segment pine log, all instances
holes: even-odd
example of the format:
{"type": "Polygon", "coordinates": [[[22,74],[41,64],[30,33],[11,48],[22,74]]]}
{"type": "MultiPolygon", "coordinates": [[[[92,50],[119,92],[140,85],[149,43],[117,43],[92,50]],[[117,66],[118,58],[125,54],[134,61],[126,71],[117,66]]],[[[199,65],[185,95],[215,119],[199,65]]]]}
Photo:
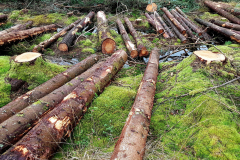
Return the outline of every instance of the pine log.
{"type": "Polygon", "coordinates": [[[104,12],[103,11],[99,11],[97,14],[98,31],[99,40],[101,45],[103,55],[104,54],[111,54],[115,52],[116,48],[116,43],[112,37],[109,31],[108,22],[106,18],[106,16],[104,12]]]}
{"type": "Polygon", "coordinates": [[[12,147],[0,157],[0,160],[17,159],[49,159],[58,147],[62,139],[68,135],[82,117],[87,110],[89,104],[92,100],[95,94],[98,90],[102,90],[109,82],[114,75],[119,71],[127,60],[127,56],[126,52],[122,50],[118,50],[103,64],[101,68],[96,69],[92,76],[91,76],[82,82],[69,94],[64,98],[62,102],[58,105],[51,111],[28,133],[15,145],[12,147]]]}
{"type": "Polygon", "coordinates": [[[8,16],[6,15],[0,15],[0,22],[2,22],[6,20],[7,20],[8,16]]]}
{"type": "Polygon", "coordinates": [[[145,12],[145,15],[147,19],[148,22],[155,28],[158,33],[162,34],[164,31],[163,27],[162,26],[158,21],[154,21],[147,12],[146,14],[145,12]]]}
{"type": "MultiPolygon", "coordinates": [[[[159,26],[160,24],[163,29],[165,28],[162,26],[163,25],[159,22],[156,15],[152,14],[150,15],[153,20],[157,22],[155,23],[158,23],[159,26]]],[[[170,38],[169,34],[164,30],[163,35],[163,37],[167,39],[170,38]]]]}
{"type": "Polygon", "coordinates": [[[240,35],[237,34],[229,29],[224,28],[216,25],[212,23],[204,21],[204,20],[197,18],[194,19],[194,20],[201,24],[207,26],[205,27],[209,27],[209,28],[218,32],[226,36],[239,43],[240,43],[240,35]]]}
{"type": "Polygon", "coordinates": [[[182,35],[172,22],[164,13],[163,17],[169,24],[170,25],[172,29],[180,40],[181,40],[182,43],[186,43],[187,41],[186,37],[182,35]]]}
{"type": "Polygon", "coordinates": [[[228,22],[224,22],[212,19],[211,18],[210,22],[222,27],[231,29],[235,30],[240,31],[240,25],[228,22]]]}
{"type": "Polygon", "coordinates": [[[53,24],[45,26],[42,27],[38,27],[26,30],[16,32],[12,32],[5,34],[0,37],[0,46],[4,45],[17,40],[22,40],[31,36],[37,35],[47,31],[53,31],[57,29],[57,25],[53,24]]]}
{"type": "Polygon", "coordinates": [[[133,58],[137,58],[138,56],[138,52],[136,47],[135,46],[135,45],[130,39],[120,19],[117,19],[116,22],[118,25],[120,32],[125,43],[126,47],[130,53],[130,56],[133,58]]]}
{"type": "Polygon", "coordinates": [[[96,55],[91,55],[91,56],[80,62],[63,72],[57,75],[51,79],[32,90],[14,100],[1,108],[0,109],[0,123],[1,123],[5,120],[14,115],[29,105],[41,98],[50,93],[61,86],[85,71],[98,61],[100,57],[96,55]]]}
{"type": "Polygon", "coordinates": [[[186,30],[174,17],[168,10],[168,9],[164,7],[161,9],[165,14],[172,22],[183,35],[185,35],[186,34],[186,30]]]}
{"type": "Polygon", "coordinates": [[[67,35],[64,36],[63,40],[59,43],[58,48],[60,51],[67,52],[75,39],[77,37],[77,33],[82,31],[83,30],[85,26],[89,24],[91,20],[94,16],[95,13],[94,12],[90,12],[84,19],[82,19],[80,23],[79,23],[73,28],[69,31],[67,35]]]}
{"type": "Polygon", "coordinates": [[[27,23],[23,24],[19,24],[8,29],[4,30],[0,32],[0,36],[2,36],[3,35],[11,32],[15,32],[27,29],[31,27],[33,23],[33,21],[28,21],[27,23]]]}
{"type": "Polygon", "coordinates": [[[169,34],[170,38],[175,38],[175,35],[174,34],[163,20],[157,12],[154,12],[154,13],[156,16],[158,20],[162,25],[165,31],[169,34]]]}
{"type": "Polygon", "coordinates": [[[137,45],[137,49],[139,53],[139,57],[143,57],[148,56],[149,53],[143,43],[141,39],[134,28],[132,24],[127,17],[124,18],[126,25],[127,23],[128,30],[129,28],[130,33],[135,40],[135,41],[137,45]]]}
{"type": "Polygon", "coordinates": [[[240,19],[228,12],[227,12],[220,8],[212,2],[210,1],[205,0],[204,3],[205,5],[213,10],[222,16],[226,18],[230,21],[232,22],[240,25],[240,19]]]}
{"type": "Polygon", "coordinates": [[[135,101],[129,114],[120,136],[115,146],[114,152],[111,157],[111,160],[121,159],[132,160],[142,160],[145,153],[145,147],[148,134],[149,130],[151,115],[156,87],[158,71],[159,58],[159,54],[157,48],[154,48],[151,53],[150,56],[147,67],[139,87],[135,101]]]}
{"type": "Polygon", "coordinates": [[[235,8],[232,6],[226,3],[220,2],[214,2],[212,1],[213,4],[222,9],[226,11],[231,13],[232,14],[236,16],[240,15],[240,9],[235,8]]]}
{"type": "Polygon", "coordinates": [[[40,52],[42,51],[49,46],[54,42],[60,37],[65,35],[67,32],[68,31],[78,24],[78,22],[79,24],[81,20],[80,19],[78,20],[66,27],[56,34],[51,37],[50,39],[46,40],[43,42],[42,42],[34,47],[32,51],[35,52],[40,52]]]}

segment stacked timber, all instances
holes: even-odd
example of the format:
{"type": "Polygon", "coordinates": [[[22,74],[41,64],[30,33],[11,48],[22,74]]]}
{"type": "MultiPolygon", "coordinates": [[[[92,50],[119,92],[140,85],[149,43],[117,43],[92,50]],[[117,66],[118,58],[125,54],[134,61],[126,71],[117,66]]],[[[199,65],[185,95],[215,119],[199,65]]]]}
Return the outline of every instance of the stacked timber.
{"type": "Polygon", "coordinates": [[[1,36],[8,33],[13,32],[15,32],[27,29],[31,27],[33,23],[33,21],[28,21],[28,22],[24,24],[20,24],[12,27],[8,29],[4,30],[0,32],[0,36],[1,36]]]}
{"type": "Polygon", "coordinates": [[[236,24],[228,22],[224,22],[212,19],[211,18],[210,22],[222,27],[232,29],[233,30],[240,31],[240,25],[238,24],[236,24]]]}
{"type": "Polygon", "coordinates": [[[145,15],[147,19],[147,20],[156,30],[158,34],[159,32],[161,35],[164,31],[164,30],[161,24],[157,21],[152,19],[150,15],[147,13],[145,13],[145,15]]]}
{"type": "Polygon", "coordinates": [[[153,14],[150,15],[151,17],[154,21],[155,22],[159,24],[164,30],[163,35],[163,37],[167,39],[170,38],[169,34],[167,33],[162,25],[157,18],[157,16],[153,14]]]}

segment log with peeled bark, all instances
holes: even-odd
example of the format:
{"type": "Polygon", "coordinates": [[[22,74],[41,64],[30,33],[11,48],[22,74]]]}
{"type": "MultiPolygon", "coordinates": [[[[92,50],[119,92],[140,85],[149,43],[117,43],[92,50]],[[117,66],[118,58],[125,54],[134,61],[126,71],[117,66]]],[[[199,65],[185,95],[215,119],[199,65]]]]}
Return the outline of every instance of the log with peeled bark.
{"type": "Polygon", "coordinates": [[[118,25],[120,32],[125,43],[126,47],[130,53],[130,56],[133,58],[137,58],[138,56],[138,52],[136,47],[135,46],[135,45],[130,39],[120,19],[117,19],[116,22],[118,25]]]}
{"type": "Polygon", "coordinates": [[[219,21],[217,20],[211,19],[210,22],[222,27],[231,29],[235,30],[240,31],[240,25],[228,22],[219,21]]]}
{"type": "Polygon", "coordinates": [[[124,19],[124,20],[127,25],[128,29],[129,29],[130,33],[135,40],[137,47],[137,49],[139,53],[139,57],[143,57],[148,56],[149,53],[143,43],[141,39],[134,28],[132,24],[126,16],[124,19]]]}
{"type": "Polygon", "coordinates": [[[182,43],[186,43],[187,41],[186,37],[179,32],[179,31],[168,17],[164,14],[163,17],[169,24],[170,25],[172,29],[180,40],[181,40],[182,43]]]}
{"type": "Polygon", "coordinates": [[[19,24],[8,29],[4,30],[0,32],[0,36],[2,36],[3,35],[11,32],[15,32],[27,29],[31,27],[33,23],[33,21],[28,21],[27,23],[23,24],[19,24]]]}
{"type": "Polygon", "coordinates": [[[8,16],[6,15],[0,15],[0,22],[2,22],[6,20],[7,20],[8,16]]]}
{"type": "Polygon", "coordinates": [[[122,130],[122,132],[115,146],[114,151],[111,157],[111,160],[121,159],[132,160],[142,160],[145,153],[145,147],[148,134],[149,130],[151,115],[156,87],[158,71],[159,57],[158,49],[154,48],[151,53],[150,56],[147,67],[145,71],[136,96],[135,101],[129,114],[125,124],[122,130]]]}
{"type": "Polygon", "coordinates": [[[47,31],[53,31],[57,30],[57,25],[53,24],[51,25],[44,26],[42,27],[38,27],[26,30],[16,32],[12,32],[5,34],[0,37],[0,46],[5,45],[11,42],[18,40],[22,40],[29,37],[40,34],[47,31]]]}
{"type": "Polygon", "coordinates": [[[73,28],[69,31],[67,35],[64,36],[63,40],[59,43],[58,48],[60,51],[67,52],[75,39],[77,37],[77,33],[82,31],[86,25],[88,25],[89,24],[91,20],[94,16],[95,13],[94,12],[90,12],[84,19],[82,19],[80,23],[79,23],[73,28]]]}
{"type": "Polygon", "coordinates": [[[29,105],[34,102],[53,91],[69,81],[85,71],[98,61],[100,57],[99,56],[94,54],[80,62],[63,72],[59,74],[32,90],[14,100],[1,108],[0,109],[0,123],[1,123],[7,119],[20,111],[29,105]]]}
{"type": "Polygon", "coordinates": [[[147,19],[148,22],[155,28],[158,33],[162,34],[164,31],[163,27],[162,26],[158,21],[154,21],[148,13],[145,13],[145,15],[147,19]]]}
{"type": "Polygon", "coordinates": [[[78,24],[78,22],[79,24],[81,20],[78,20],[76,21],[63,29],[59,32],[51,37],[50,39],[46,40],[43,42],[42,42],[36,46],[34,47],[32,51],[35,52],[40,52],[42,51],[49,46],[54,42],[60,37],[65,35],[67,32],[68,31],[78,24]]]}
{"type": "Polygon", "coordinates": [[[109,82],[114,75],[119,71],[127,60],[127,56],[126,52],[122,50],[117,50],[100,68],[96,69],[92,76],[90,76],[85,80],[78,85],[72,92],[65,97],[61,103],[56,106],[53,110],[46,114],[42,120],[28,133],[18,142],[1,156],[0,160],[17,159],[49,159],[55,151],[59,146],[59,144],[64,137],[70,133],[73,128],[83,116],[87,109],[89,104],[92,100],[94,96],[98,91],[103,89],[109,82]]]}
{"type": "Polygon", "coordinates": [[[197,18],[194,19],[194,20],[203,25],[204,25],[209,28],[222,34],[226,36],[239,43],[240,43],[240,35],[237,34],[229,29],[224,28],[216,25],[212,23],[204,21],[204,20],[197,18]]]}
{"type": "MultiPolygon", "coordinates": [[[[158,20],[156,15],[152,14],[150,15],[151,17],[154,21],[155,22],[162,26],[163,30],[164,28],[160,22],[158,20]]],[[[162,34],[164,38],[168,39],[169,38],[170,38],[169,34],[164,30],[163,34],[162,34]]]]}
{"type": "Polygon", "coordinates": [[[104,12],[102,11],[98,11],[97,15],[98,31],[99,40],[101,45],[103,55],[104,54],[111,54],[115,52],[116,48],[116,43],[112,37],[109,31],[108,22],[106,18],[106,16],[104,12]]]}
{"type": "Polygon", "coordinates": [[[213,10],[222,16],[226,18],[230,21],[232,22],[240,25],[240,19],[228,12],[227,12],[216,5],[214,5],[216,4],[210,1],[206,0],[204,2],[205,5],[213,10]]]}
{"type": "Polygon", "coordinates": [[[176,18],[174,18],[174,16],[169,12],[167,8],[164,7],[161,9],[165,14],[171,21],[182,34],[185,35],[186,33],[186,29],[178,22],[176,18]]]}

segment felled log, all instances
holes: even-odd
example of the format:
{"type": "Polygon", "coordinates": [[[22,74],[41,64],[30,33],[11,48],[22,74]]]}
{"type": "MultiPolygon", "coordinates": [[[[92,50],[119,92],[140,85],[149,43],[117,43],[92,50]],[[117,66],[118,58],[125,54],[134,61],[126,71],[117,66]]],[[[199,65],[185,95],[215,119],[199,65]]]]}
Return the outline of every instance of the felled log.
{"type": "Polygon", "coordinates": [[[76,35],[77,33],[82,31],[87,24],[91,22],[90,21],[94,16],[95,13],[94,12],[90,12],[84,19],[83,18],[79,24],[78,24],[68,32],[68,34],[64,36],[63,40],[59,43],[58,48],[60,51],[64,51],[64,52],[68,51],[70,46],[71,46],[77,35],[76,35]]]}
{"type": "Polygon", "coordinates": [[[149,23],[155,28],[157,32],[161,34],[162,33],[164,32],[163,26],[157,21],[152,19],[151,16],[147,13],[145,13],[145,15],[147,18],[148,23],[149,23]]]}
{"type": "Polygon", "coordinates": [[[132,24],[126,16],[124,19],[124,21],[125,21],[130,32],[130,33],[135,40],[137,47],[137,49],[139,53],[139,57],[143,57],[148,56],[149,53],[148,52],[141,39],[134,28],[132,24]]]}
{"type": "Polygon", "coordinates": [[[228,22],[224,22],[212,19],[211,18],[210,22],[222,27],[231,29],[235,30],[240,31],[240,25],[228,22]]]}
{"type": "Polygon", "coordinates": [[[43,56],[39,53],[31,52],[27,52],[22,54],[21,54],[15,57],[14,62],[18,63],[31,62],[36,60],[37,58],[43,56]]]}
{"type": "MultiPolygon", "coordinates": [[[[164,28],[160,22],[158,20],[156,16],[157,15],[152,14],[150,15],[151,17],[154,21],[154,22],[158,23],[159,26],[160,24],[163,29],[164,29],[164,28]]],[[[169,34],[164,30],[163,34],[162,34],[164,38],[168,39],[169,38],[170,38],[169,34]]]]}
{"type": "Polygon", "coordinates": [[[72,79],[78,75],[82,73],[92,66],[92,65],[98,61],[100,57],[96,55],[91,55],[91,56],[80,62],[63,72],[57,75],[51,79],[32,90],[14,100],[1,108],[0,109],[0,123],[1,123],[5,120],[14,115],[29,105],[58,88],[72,79]]]}
{"type": "Polygon", "coordinates": [[[7,20],[8,16],[3,14],[4,15],[0,15],[0,22],[4,22],[3,21],[7,20]]]}
{"type": "Polygon", "coordinates": [[[130,39],[120,19],[117,19],[116,22],[118,25],[120,32],[125,43],[126,47],[130,53],[130,56],[133,58],[137,58],[138,56],[138,52],[136,47],[135,46],[135,45],[130,39]]]}
{"type": "Polygon", "coordinates": [[[226,61],[226,57],[223,54],[219,53],[214,53],[210,51],[203,50],[200,50],[192,52],[203,62],[207,64],[209,64],[213,61],[220,62],[224,62],[226,61]]]}
{"type": "Polygon", "coordinates": [[[205,5],[213,10],[222,16],[226,18],[230,21],[237,24],[240,24],[240,19],[228,12],[227,12],[224,10],[220,8],[212,2],[210,1],[205,0],[204,3],[205,5]]]}
{"type": "Polygon", "coordinates": [[[172,22],[164,13],[163,17],[169,24],[170,25],[172,29],[180,40],[181,40],[182,43],[186,43],[187,41],[186,37],[182,35],[172,22]]]}
{"type": "Polygon", "coordinates": [[[106,18],[106,16],[104,12],[103,11],[99,11],[97,14],[98,31],[99,40],[101,44],[102,52],[104,54],[111,54],[115,52],[116,48],[116,43],[112,37],[109,31],[108,22],[106,18]]]}
{"type": "Polygon", "coordinates": [[[31,27],[33,23],[33,21],[28,21],[28,22],[24,24],[20,24],[12,27],[8,29],[4,30],[0,32],[0,36],[1,36],[8,33],[13,32],[15,32],[27,29],[31,27]]]}
{"type": "Polygon", "coordinates": [[[1,36],[0,37],[0,46],[10,43],[17,40],[22,40],[29,37],[40,34],[47,31],[53,31],[57,29],[57,25],[53,24],[45,26],[41,27],[38,27],[26,30],[16,32],[12,32],[5,34],[1,36]]]}
{"type": "Polygon", "coordinates": [[[114,151],[111,157],[111,160],[121,159],[132,160],[142,160],[145,153],[145,147],[148,134],[149,130],[151,115],[156,87],[158,71],[159,58],[159,54],[156,47],[151,52],[147,67],[139,87],[135,101],[129,114],[120,136],[115,146],[114,151]]]}
{"type": "Polygon", "coordinates": [[[201,24],[206,26],[213,30],[214,30],[226,36],[239,43],[240,43],[240,35],[237,34],[229,29],[224,28],[216,25],[212,23],[204,21],[204,20],[197,18],[194,19],[194,20],[201,24]]]}
{"type": "Polygon", "coordinates": [[[60,37],[65,35],[67,32],[68,31],[78,24],[78,22],[79,24],[81,20],[78,20],[76,21],[63,29],[59,32],[51,37],[50,39],[46,40],[43,42],[42,42],[34,47],[32,51],[35,52],[40,52],[42,51],[49,46],[54,42],[60,37]]]}
{"type": "Polygon", "coordinates": [[[68,135],[82,117],[87,110],[88,105],[92,100],[96,92],[103,89],[107,85],[111,79],[122,67],[127,60],[127,56],[126,52],[122,50],[118,50],[103,64],[101,68],[96,69],[92,76],[91,76],[79,84],[71,93],[67,95],[61,103],[54,108],[51,112],[47,113],[41,121],[15,145],[12,147],[0,157],[0,160],[17,159],[49,159],[49,158],[59,146],[59,142],[67,135],[68,135]]]}
{"type": "Polygon", "coordinates": [[[213,4],[222,9],[226,11],[231,13],[232,14],[236,16],[240,15],[240,9],[235,8],[232,6],[226,3],[220,2],[214,2],[212,1],[213,4]]]}
{"type": "Polygon", "coordinates": [[[148,4],[146,8],[147,11],[149,12],[153,12],[157,11],[157,5],[154,3],[150,3],[152,4],[148,4]]]}
{"type": "Polygon", "coordinates": [[[186,34],[186,30],[174,17],[168,10],[168,9],[164,7],[161,9],[169,19],[170,21],[171,19],[171,21],[182,34],[185,35],[186,34]]]}

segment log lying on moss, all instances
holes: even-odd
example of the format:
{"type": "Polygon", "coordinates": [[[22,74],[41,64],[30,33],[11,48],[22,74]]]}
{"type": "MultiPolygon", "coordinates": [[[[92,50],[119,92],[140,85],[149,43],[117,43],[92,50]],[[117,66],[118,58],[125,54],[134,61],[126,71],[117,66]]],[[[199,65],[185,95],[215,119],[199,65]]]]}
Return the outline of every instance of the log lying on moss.
{"type": "Polygon", "coordinates": [[[0,22],[6,21],[8,17],[9,16],[2,14],[4,15],[0,15],[0,22]]]}
{"type": "Polygon", "coordinates": [[[68,34],[64,36],[63,40],[59,43],[58,48],[59,50],[64,52],[68,51],[70,46],[71,46],[77,35],[76,35],[77,33],[82,31],[86,25],[88,25],[93,17],[94,17],[95,13],[94,12],[90,12],[84,19],[83,18],[79,24],[78,24],[68,32],[68,34]]]}
{"type": "Polygon", "coordinates": [[[197,50],[199,51],[194,51],[194,53],[202,62],[206,62],[206,64],[209,64],[213,61],[221,62],[225,62],[226,60],[226,58],[223,54],[219,53],[214,53],[210,51],[202,50],[197,50]]]}
{"type": "Polygon", "coordinates": [[[50,93],[61,86],[69,81],[78,75],[82,73],[92,66],[93,64],[97,62],[100,57],[96,55],[91,55],[91,56],[80,62],[63,72],[57,75],[51,79],[32,90],[14,100],[1,108],[0,109],[0,123],[17,113],[32,103],[46,95],[50,93]]]}
{"type": "Polygon", "coordinates": [[[27,29],[31,27],[33,23],[33,21],[28,21],[28,22],[24,24],[20,24],[12,27],[8,29],[4,30],[0,32],[0,36],[1,36],[8,33],[13,32],[15,32],[27,29]]]}
{"type": "MultiPolygon", "coordinates": [[[[154,21],[155,22],[159,24],[159,26],[160,24],[163,29],[164,29],[164,28],[160,22],[158,20],[156,15],[152,14],[150,15],[151,17],[154,21]]],[[[164,38],[168,39],[169,38],[170,38],[169,34],[164,30],[163,34],[162,34],[164,38]]]]}
{"type": "Polygon", "coordinates": [[[0,46],[13,42],[13,41],[22,40],[29,37],[40,34],[47,31],[52,31],[57,30],[57,25],[53,24],[45,26],[41,27],[38,27],[26,30],[16,32],[12,32],[5,34],[0,37],[0,46]]]}
{"type": "Polygon", "coordinates": [[[212,1],[213,4],[218,7],[226,11],[231,13],[232,14],[236,16],[240,15],[240,9],[235,8],[232,6],[226,3],[220,2],[214,2],[212,1]]]}
{"type": "Polygon", "coordinates": [[[99,11],[97,14],[98,31],[99,40],[101,45],[103,55],[104,54],[110,54],[114,53],[114,52],[116,49],[116,43],[112,37],[109,31],[108,22],[106,18],[106,16],[104,12],[103,11],[99,11]]]}
{"type": "Polygon", "coordinates": [[[20,63],[29,62],[35,61],[37,58],[43,56],[39,53],[31,52],[27,52],[22,54],[21,54],[15,57],[14,62],[20,63]]]}
{"type": "Polygon", "coordinates": [[[146,14],[145,12],[145,15],[147,19],[148,22],[155,28],[158,33],[162,34],[164,31],[163,27],[162,26],[158,21],[154,21],[147,12],[146,14]]]}
{"type": "Polygon", "coordinates": [[[138,56],[138,52],[136,47],[135,46],[135,45],[130,39],[120,19],[117,19],[116,22],[118,25],[120,32],[125,43],[126,47],[130,53],[130,56],[133,58],[137,58],[138,56]]]}
{"type": "Polygon", "coordinates": [[[135,40],[135,41],[137,45],[137,49],[139,53],[139,57],[143,57],[148,56],[148,52],[141,39],[134,28],[132,24],[126,16],[124,19],[127,25],[130,32],[130,33],[135,40]]]}
{"type": "Polygon", "coordinates": [[[228,22],[224,22],[212,19],[211,18],[210,22],[222,27],[231,29],[235,30],[240,31],[240,25],[228,22]]]}
{"type": "Polygon", "coordinates": [[[154,98],[156,87],[158,71],[159,58],[159,54],[157,48],[154,48],[151,53],[150,56],[147,67],[139,87],[135,101],[129,114],[121,134],[115,146],[114,152],[111,157],[111,160],[120,159],[126,159],[139,160],[143,159],[145,151],[145,146],[149,130],[150,121],[154,98]]]}
{"type": "Polygon", "coordinates": [[[79,24],[81,20],[78,20],[76,21],[63,29],[59,32],[51,37],[50,39],[46,40],[43,42],[42,42],[34,47],[32,51],[35,52],[40,52],[42,51],[49,46],[54,42],[60,37],[65,35],[67,32],[68,31],[78,24],[78,22],[79,24]]]}
{"type": "Polygon", "coordinates": [[[201,24],[206,26],[207,27],[208,27],[213,30],[218,32],[226,36],[239,43],[240,43],[240,35],[237,34],[229,29],[224,28],[216,25],[209,22],[207,22],[201,19],[197,18],[194,19],[194,20],[201,24]]]}
{"type": "Polygon", "coordinates": [[[61,103],[54,109],[50,112],[25,136],[15,145],[12,147],[0,157],[0,160],[17,159],[35,159],[36,156],[39,159],[48,159],[54,152],[58,148],[59,144],[64,137],[64,136],[68,135],[78,122],[86,111],[89,104],[92,100],[96,92],[103,89],[107,85],[111,79],[122,67],[127,60],[127,56],[126,52],[122,50],[118,50],[103,64],[101,68],[96,69],[92,76],[91,76],[79,84],[71,93],[67,95],[61,103]]]}

